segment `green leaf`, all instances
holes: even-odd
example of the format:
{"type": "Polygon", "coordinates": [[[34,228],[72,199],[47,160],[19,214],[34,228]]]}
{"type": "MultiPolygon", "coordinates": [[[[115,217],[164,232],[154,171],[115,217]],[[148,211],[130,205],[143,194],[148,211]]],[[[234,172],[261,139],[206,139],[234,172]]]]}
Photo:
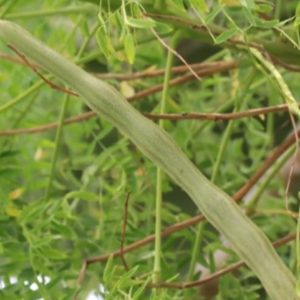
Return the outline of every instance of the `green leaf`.
{"type": "Polygon", "coordinates": [[[38,248],[38,251],[43,254],[42,255],[55,260],[60,260],[68,258],[66,253],[62,251],[46,245],[47,246],[45,246],[38,248]]]}
{"type": "Polygon", "coordinates": [[[220,34],[220,35],[216,37],[215,42],[216,44],[220,44],[227,41],[229,39],[237,33],[238,29],[237,28],[233,28],[231,29],[226,31],[220,34]]]}
{"type": "Polygon", "coordinates": [[[190,0],[191,5],[200,12],[205,13],[206,13],[210,10],[209,9],[207,5],[205,0],[190,0]]]}
{"type": "Polygon", "coordinates": [[[293,24],[295,28],[298,28],[300,25],[300,2],[299,2],[296,8],[295,15],[295,17],[294,24],[293,24]]]}
{"type": "Polygon", "coordinates": [[[136,291],[133,296],[133,300],[137,300],[141,298],[139,297],[141,297],[143,292],[146,288],[146,287],[150,281],[150,278],[148,278],[136,291]]]}
{"type": "Polygon", "coordinates": [[[221,12],[222,8],[219,6],[217,7],[210,12],[205,18],[205,23],[208,25],[213,22],[217,15],[221,12]]]}
{"type": "Polygon", "coordinates": [[[51,226],[53,230],[68,238],[69,239],[76,239],[77,236],[74,230],[69,226],[61,223],[55,220],[51,222],[51,226]]]}
{"type": "Polygon", "coordinates": [[[132,34],[128,32],[125,36],[124,39],[124,46],[126,55],[129,63],[132,64],[133,64],[135,56],[135,47],[134,40],[132,34]]]}
{"type": "Polygon", "coordinates": [[[272,12],[274,8],[274,4],[270,2],[266,1],[263,3],[257,3],[256,6],[256,11],[262,13],[270,13],[272,12]]]}
{"type": "Polygon", "coordinates": [[[255,16],[253,17],[254,23],[253,25],[256,27],[264,29],[271,29],[275,26],[279,24],[279,20],[276,19],[267,21],[268,20],[263,20],[255,16]]]}
{"type": "Polygon", "coordinates": [[[87,191],[73,191],[65,195],[64,200],[67,200],[77,198],[88,201],[92,201],[97,202],[99,201],[99,196],[87,191]]]}
{"type": "Polygon", "coordinates": [[[112,255],[108,258],[108,259],[107,263],[106,263],[103,275],[103,279],[104,283],[105,283],[109,284],[111,280],[110,280],[112,277],[114,272],[113,271],[113,261],[114,259],[112,255]]]}
{"type": "Polygon", "coordinates": [[[126,18],[126,23],[130,26],[134,28],[145,29],[147,29],[155,27],[156,23],[153,19],[149,18],[140,19],[129,17],[126,18]]]}
{"type": "Polygon", "coordinates": [[[105,32],[102,28],[100,28],[97,30],[96,37],[97,43],[99,48],[102,52],[104,56],[108,59],[109,59],[111,53],[110,50],[109,44],[109,40],[105,32]]]}

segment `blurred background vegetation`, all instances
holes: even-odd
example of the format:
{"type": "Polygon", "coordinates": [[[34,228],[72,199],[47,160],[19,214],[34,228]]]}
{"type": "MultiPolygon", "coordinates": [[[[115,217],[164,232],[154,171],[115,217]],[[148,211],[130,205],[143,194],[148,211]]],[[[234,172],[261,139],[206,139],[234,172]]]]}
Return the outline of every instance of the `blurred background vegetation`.
{"type": "MultiPolygon", "coordinates": [[[[5,299],[86,299],[92,290],[106,299],[201,299],[199,288],[183,289],[165,288],[158,291],[145,287],[152,279],[154,244],[150,243],[125,255],[129,270],[125,269],[119,257],[100,263],[89,265],[79,284],[78,277],[84,260],[90,257],[107,254],[120,248],[122,235],[127,246],[153,233],[155,220],[156,167],[142,155],[132,143],[101,117],[82,118],[70,124],[62,124],[67,118],[89,114],[89,109],[75,97],[71,97],[50,87],[2,42],[1,46],[0,101],[0,223],[0,298],[5,299]],[[125,221],[125,202],[129,191],[128,214],[125,221]],[[126,235],[122,234],[122,227],[127,219],[126,235]]],[[[0,18],[16,21],[49,46],[80,65],[89,72],[113,84],[141,113],[160,113],[161,93],[168,49],[174,49],[173,66],[182,66],[182,73],[171,72],[172,85],[168,89],[165,112],[177,114],[184,118],[185,113],[226,113],[284,104],[283,92],[274,75],[248,49],[254,45],[272,62],[296,99],[300,98],[299,76],[300,64],[300,8],[298,1],[210,0],[73,1],[69,0],[23,1],[0,1],[0,18]],[[196,78],[191,72],[192,68],[200,77],[196,78]]],[[[163,126],[202,172],[228,194],[232,195],[242,187],[263,163],[276,146],[283,142],[292,129],[290,117],[287,111],[229,121],[198,120],[166,120],[163,126]]],[[[219,268],[213,253],[225,249],[219,235],[209,224],[193,226],[169,235],[162,240],[162,267],[161,280],[172,282],[196,280],[201,278],[196,266],[202,265],[212,272],[219,268]]],[[[286,181],[282,181],[275,170],[273,179],[262,187],[258,182],[240,205],[247,207],[251,203],[251,217],[273,241],[295,230],[296,222],[286,210],[285,199],[286,181]]],[[[220,278],[217,299],[268,299],[261,285],[249,269],[244,268],[234,275],[229,273],[220,278]]],[[[163,228],[196,216],[199,212],[187,195],[164,176],[162,182],[163,203],[162,218],[163,228]]],[[[296,273],[296,255],[292,243],[277,250],[285,261],[296,273]]],[[[298,188],[296,184],[288,200],[291,208],[297,210],[297,199],[298,188]]],[[[237,261],[238,257],[230,249],[226,248],[229,257],[226,264],[237,261]]]]}

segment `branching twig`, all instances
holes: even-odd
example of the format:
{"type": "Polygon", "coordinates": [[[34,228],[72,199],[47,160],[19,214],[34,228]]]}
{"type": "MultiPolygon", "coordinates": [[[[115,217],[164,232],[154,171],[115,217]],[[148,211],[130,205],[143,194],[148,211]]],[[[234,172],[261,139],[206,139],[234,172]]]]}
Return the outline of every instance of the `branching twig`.
{"type": "Polygon", "coordinates": [[[188,69],[200,82],[201,80],[201,79],[197,73],[187,62],[178,52],[167,44],[152,27],[151,30],[151,31],[162,45],[170,52],[180,60],[188,69]]]}
{"type": "Polygon", "coordinates": [[[73,91],[59,86],[49,80],[43,75],[41,74],[37,68],[37,66],[28,61],[28,59],[14,47],[12,45],[8,45],[8,47],[14,51],[20,58],[20,59],[24,61],[24,64],[30,68],[35,73],[47,84],[52,88],[55,90],[68,94],[74,96],[78,96],[78,94],[77,93],[73,91]]]}
{"type": "MultiPolygon", "coordinates": [[[[123,81],[121,80],[129,81],[137,79],[149,78],[154,77],[163,76],[165,71],[164,69],[155,69],[153,70],[149,70],[132,73],[126,74],[103,73],[92,73],[97,77],[103,79],[111,79],[118,80],[123,81]]],[[[230,64],[232,63],[237,65],[237,63],[232,60],[232,61],[227,60],[225,61],[203,62],[201,63],[189,64],[189,66],[196,72],[207,69],[214,68],[223,67],[224,64],[230,64]]],[[[190,71],[186,65],[181,65],[179,66],[174,66],[171,70],[172,74],[178,74],[188,72],[190,71]]],[[[0,56],[1,58],[1,54],[0,52],[0,56]]]]}
{"type": "MultiPolygon", "coordinates": [[[[11,62],[19,64],[26,66],[28,66],[28,64],[24,62],[24,60],[17,57],[18,56],[14,56],[1,52],[0,53],[0,58],[3,59],[4,59],[11,62]]],[[[37,67],[36,64],[35,66],[37,67]]],[[[33,63],[32,65],[34,65],[33,63]]]]}
{"type": "MultiPolygon", "coordinates": [[[[155,77],[162,76],[166,70],[163,69],[157,69],[153,70],[148,70],[132,73],[126,74],[104,73],[93,73],[93,75],[99,78],[104,79],[111,79],[123,81],[126,80],[126,81],[151,77],[155,77]]],[[[229,64],[233,64],[237,65],[237,62],[230,60],[221,61],[205,62],[190,64],[189,65],[195,72],[201,70],[215,68],[213,69],[222,68],[225,63],[225,65],[229,64]]],[[[8,61],[26,66],[28,66],[28,62],[25,62],[23,58],[21,60],[18,56],[14,56],[1,52],[0,53],[0,58],[8,61]]],[[[178,66],[174,66],[171,70],[172,74],[181,74],[179,73],[189,72],[188,66],[184,65],[180,65],[178,66]]],[[[35,68],[39,68],[39,66],[30,62],[30,66],[34,66],[35,68]]]]}
{"type": "MultiPolygon", "coordinates": [[[[186,120],[201,120],[222,121],[226,121],[251,117],[264,115],[270,113],[288,111],[288,107],[287,104],[278,105],[260,108],[251,109],[246,111],[239,112],[225,113],[199,113],[195,112],[187,113],[179,113],[159,114],[143,113],[148,118],[154,120],[159,120],[161,119],[177,121],[186,120]]],[[[41,132],[49,130],[57,127],[57,122],[47,124],[30,128],[24,128],[8,130],[0,131],[0,136],[10,136],[24,134],[32,134],[41,132]]],[[[64,123],[65,125],[85,121],[92,118],[97,116],[94,112],[91,111],[75,116],[65,119],[64,123]]]]}
{"type": "MultiPolygon", "coordinates": [[[[219,70],[217,72],[221,72],[228,71],[237,67],[236,63],[232,61],[229,61],[231,62],[225,64],[213,67],[198,70],[194,71],[197,72],[198,76],[202,77],[211,75],[216,73],[216,69],[217,70],[219,70]]],[[[158,84],[142,91],[137,93],[131,97],[127,98],[128,101],[131,102],[141,99],[149,95],[162,90],[163,86],[162,84],[158,84]]],[[[195,79],[195,76],[192,74],[187,74],[173,79],[169,81],[169,86],[175,86],[195,79]]]]}
{"type": "MultiPolygon", "coordinates": [[[[226,274],[234,271],[245,265],[244,261],[239,261],[213,273],[199,280],[189,282],[177,283],[170,283],[164,282],[157,284],[150,284],[149,287],[152,288],[167,288],[184,289],[188,288],[197,287],[211,281],[216,279],[226,274]]],[[[297,234],[293,233],[295,234],[289,234],[278,240],[273,243],[273,247],[277,248],[295,239],[297,234]]]]}
{"type": "Polygon", "coordinates": [[[226,113],[200,113],[196,112],[186,113],[177,113],[171,114],[173,113],[163,114],[153,114],[145,113],[144,115],[149,118],[154,120],[158,120],[162,119],[175,121],[178,120],[201,120],[222,121],[226,121],[239,119],[257,116],[265,115],[269,113],[288,111],[288,107],[287,104],[278,105],[266,107],[251,109],[246,111],[226,113]]]}

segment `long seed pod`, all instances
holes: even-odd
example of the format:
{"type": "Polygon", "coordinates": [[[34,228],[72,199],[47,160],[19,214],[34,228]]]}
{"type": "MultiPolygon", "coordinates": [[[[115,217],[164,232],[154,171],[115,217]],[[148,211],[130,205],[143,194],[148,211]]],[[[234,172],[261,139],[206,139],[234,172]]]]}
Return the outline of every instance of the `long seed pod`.
{"type": "Polygon", "coordinates": [[[248,218],[231,198],[208,180],[192,163],[167,133],[132,107],[117,90],[108,84],[92,76],[39,41],[19,26],[9,21],[0,21],[0,37],[6,43],[12,45],[32,61],[61,79],[77,92],[88,106],[101,116],[106,118],[134,143],[142,152],[146,156],[167,173],[181,188],[185,190],[211,224],[225,236],[237,253],[255,273],[272,299],[281,300],[286,299],[293,300],[300,299],[296,294],[295,283],[295,278],[276,253],[269,240],[259,228],[248,218]]]}

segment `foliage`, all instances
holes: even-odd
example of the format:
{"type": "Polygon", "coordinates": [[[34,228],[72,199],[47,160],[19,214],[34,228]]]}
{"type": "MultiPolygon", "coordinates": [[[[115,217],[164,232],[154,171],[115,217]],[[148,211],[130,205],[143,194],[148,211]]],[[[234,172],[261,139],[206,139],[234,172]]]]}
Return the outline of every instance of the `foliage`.
{"type": "MultiPolygon", "coordinates": [[[[0,167],[1,199],[1,271],[2,287],[0,294],[3,299],[72,299],[77,293],[81,300],[92,290],[98,290],[100,282],[105,287],[99,291],[108,299],[198,299],[199,289],[184,290],[166,289],[155,292],[145,286],[151,281],[154,250],[151,244],[125,255],[130,271],[125,270],[119,258],[109,259],[106,264],[89,266],[82,284],[78,286],[77,279],[84,258],[107,253],[120,248],[126,193],[130,191],[126,232],[126,244],[136,241],[154,232],[156,167],[142,155],[128,139],[122,136],[107,122],[100,117],[58,128],[37,134],[1,137],[0,167]]],[[[166,49],[154,33],[169,43],[175,31],[179,33],[177,52],[190,63],[197,62],[236,59],[240,68],[169,88],[166,109],[168,113],[195,112],[227,112],[280,104],[284,93],[277,83],[274,73],[263,66],[249,50],[249,43],[255,43],[265,48],[275,60],[295,66],[299,63],[299,8],[296,0],[284,5],[267,1],[92,1],[95,5],[74,1],[30,1],[2,2],[2,18],[15,20],[53,48],[76,61],[92,73],[127,73],[165,68],[166,49]],[[179,18],[158,18],[157,13],[179,18]],[[190,21],[203,27],[190,26],[190,21]]],[[[214,182],[230,195],[238,190],[262,163],[274,146],[279,143],[290,128],[288,113],[231,121],[230,123],[193,120],[189,121],[166,121],[164,126],[194,163],[210,178],[215,174],[214,182]]],[[[57,121],[60,114],[64,118],[88,111],[86,107],[74,97],[66,101],[66,96],[51,88],[33,72],[21,65],[2,59],[1,78],[0,123],[2,129],[27,128],[57,121]]],[[[197,229],[187,229],[168,236],[162,242],[162,280],[167,281],[187,281],[198,277],[187,278],[197,229]]],[[[257,213],[251,217],[273,241],[296,228],[295,222],[288,215],[277,213],[271,219],[268,211],[285,212],[284,187],[276,178],[258,203],[257,213]],[[269,194],[276,188],[277,198],[269,194]]],[[[162,183],[163,198],[162,221],[164,227],[195,215],[196,209],[185,194],[164,176],[162,183]]],[[[218,299],[267,299],[259,282],[248,269],[241,269],[238,280],[231,275],[222,277],[218,299]]],[[[216,269],[212,253],[223,246],[216,231],[207,225],[197,248],[196,261],[212,270],[216,269]]],[[[162,77],[133,80],[110,80],[126,97],[162,82],[162,77]]],[[[142,112],[159,112],[161,96],[153,93],[134,105],[142,112]]],[[[298,75],[276,65],[295,98],[299,98],[298,75]]],[[[285,246],[279,252],[288,265],[295,269],[295,254],[293,248],[285,246]]],[[[238,260],[234,253],[230,251],[230,261],[238,260]]],[[[1,44],[1,51],[7,52],[7,45],[1,44]]],[[[175,64],[182,64],[181,60],[175,57],[175,64]]]]}

